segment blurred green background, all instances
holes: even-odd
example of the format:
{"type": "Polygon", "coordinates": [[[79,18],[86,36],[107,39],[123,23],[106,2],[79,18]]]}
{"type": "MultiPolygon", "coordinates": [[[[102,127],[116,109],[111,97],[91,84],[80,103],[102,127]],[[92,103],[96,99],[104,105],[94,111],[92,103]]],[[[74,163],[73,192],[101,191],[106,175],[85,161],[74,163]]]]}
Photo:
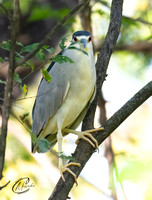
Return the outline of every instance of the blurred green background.
{"type": "MultiPolygon", "coordinates": [[[[100,147],[100,152],[93,155],[78,179],[78,187],[74,186],[69,196],[74,200],[94,199],[98,200],[100,199],[109,200],[113,199],[124,200],[152,200],[152,194],[151,186],[152,182],[152,132],[151,128],[152,112],[151,99],[149,99],[128,118],[111,136],[111,148],[115,158],[110,167],[105,155],[106,147],[106,141],[100,147]],[[113,186],[108,182],[112,175],[113,186]],[[114,190],[117,195],[112,195],[114,190]],[[112,167],[112,173],[109,172],[112,167]]],[[[60,176],[57,166],[57,159],[55,155],[49,152],[44,154],[31,154],[30,150],[31,146],[30,135],[23,125],[17,119],[21,119],[26,113],[30,114],[25,118],[27,126],[32,124],[31,113],[38,85],[42,76],[39,68],[45,63],[33,58],[34,70],[32,71],[31,67],[18,68],[17,72],[23,81],[28,87],[28,92],[26,97],[22,94],[18,84],[14,84],[13,91],[13,99],[12,110],[15,116],[11,115],[9,120],[5,167],[3,175],[5,176],[0,182],[0,186],[5,185],[10,179],[10,183],[4,189],[0,191],[0,199],[5,200],[15,200],[34,199],[39,200],[48,198],[60,176]],[[18,179],[28,176],[34,185],[28,192],[21,194],[17,194],[12,191],[12,187],[18,179]]],[[[103,95],[106,102],[107,119],[115,112],[141,88],[152,79],[152,2],[149,0],[124,0],[122,25],[120,34],[116,46],[109,64],[108,75],[103,87],[103,95]]],[[[78,4],[78,0],[60,0],[56,1],[50,0],[20,0],[21,12],[21,20],[18,41],[25,45],[40,42],[52,27],[68,13],[73,8],[78,4]]],[[[94,43],[95,57],[100,49],[108,28],[111,1],[106,0],[102,1],[91,0],[91,24],[94,43]]],[[[59,45],[61,37],[66,36],[70,42],[72,33],[83,28],[78,14],[65,24],[48,44],[55,49],[57,54],[60,50],[59,45]]],[[[9,40],[9,20],[5,13],[0,8],[0,42],[9,40]]],[[[75,143],[76,137],[72,135],[68,135],[64,140],[63,149],[67,156],[73,153],[76,146],[75,143]]],[[[7,60],[8,56],[8,52],[0,48],[0,57],[4,59],[4,63],[0,63],[0,79],[5,82],[8,64],[7,60]]],[[[3,0],[2,3],[11,13],[12,10],[12,0],[3,0]]],[[[3,104],[4,84],[0,83],[0,104],[3,104]]],[[[97,108],[96,126],[98,123],[98,110],[97,108]]],[[[47,55],[48,60],[50,55],[47,55]]],[[[45,62],[46,66],[49,64],[45,62]]],[[[57,150],[55,145],[54,149],[57,150]]]]}

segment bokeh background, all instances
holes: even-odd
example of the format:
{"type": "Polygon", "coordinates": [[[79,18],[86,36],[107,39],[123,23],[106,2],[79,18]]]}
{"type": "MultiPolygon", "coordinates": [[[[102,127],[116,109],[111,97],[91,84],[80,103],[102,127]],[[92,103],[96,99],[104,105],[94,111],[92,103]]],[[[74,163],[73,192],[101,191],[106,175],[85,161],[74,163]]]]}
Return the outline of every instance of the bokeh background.
{"type": "MultiPolygon", "coordinates": [[[[110,200],[114,199],[123,200],[152,200],[152,189],[151,191],[152,180],[152,99],[150,98],[139,108],[112,134],[110,138],[101,145],[99,153],[94,153],[82,172],[78,180],[78,187],[74,186],[70,194],[71,199],[76,200],[92,199],[101,200],[110,200]],[[107,147],[111,148],[108,151],[107,147]]],[[[30,135],[25,126],[30,127],[32,122],[31,117],[32,108],[39,83],[42,76],[40,69],[43,65],[48,66],[50,55],[47,56],[45,63],[37,59],[31,59],[35,69],[32,71],[31,67],[20,67],[16,69],[23,82],[22,83],[28,85],[28,93],[26,97],[22,93],[18,84],[14,83],[13,92],[12,113],[9,120],[5,167],[2,180],[0,182],[0,186],[6,184],[10,179],[10,182],[7,187],[0,191],[0,199],[5,200],[14,200],[35,199],[37,200],[48,199],[52,191],[60,176],[57,166],[57,158],[54,154],[49,152],[44,154],[31,154],[31,144],[30,135]],[[21,194],[16,194],[12,191],[12,187],[16,181],[23,177],[29,177],[34,186],[28,192],[21,194]],[[27,114],[24,120],[25,125],[20,123],[22,118],[27,114]]],[[[121,32],[118,39],[117,44],[110,61],[108,69],[108,75],[102,89],[105,106],[107,119],[111,116],[140,89],[152,79],[152,0],[124,0],[121,32]]],[[[73,8],[78,4],[78,0],[20,0],[21,12],[21,20],[18,41],[25,45],[36,43],[41,41],[52,27],[68,13],[73,8]]],[[[108,0],[91,0],[91,23],[94,46],[96,56],[100,49],[109,25],[110,3],[112,2],[108,0]]],[[[57,54],[60,50],[59,45],[61,37],[66,35],[69,42],[74,31],[83,30],[81,16],[77,15],[66,23],[66,25],[59,30],[48,44],[55,49],[57,54]]],[[[0,42],[9,40],[10,26],[8,18],[1,8],[0,10],[0,42]]],[[[76,137],[70,134],[65,137],[63,146],[65,154],[69,155],[74,151],[76,147],[75,143],[76,137]]],[[[0,65],[0,80],[5,81],[8,67],[8,52],[0,48],[0,56],[5,60],[0,65]]],[[[12,10],[12,0],[4,0],[0,2],[10,11],[12,10]]],[[[3,104],[4,84],[0,82],[0,104],[3,104]]],[[[99,109],[97,109],[95,121],[97,127],[99,123],[99,109]]],[[[58,150],[55,145],[54,150],[58,150]]]]}

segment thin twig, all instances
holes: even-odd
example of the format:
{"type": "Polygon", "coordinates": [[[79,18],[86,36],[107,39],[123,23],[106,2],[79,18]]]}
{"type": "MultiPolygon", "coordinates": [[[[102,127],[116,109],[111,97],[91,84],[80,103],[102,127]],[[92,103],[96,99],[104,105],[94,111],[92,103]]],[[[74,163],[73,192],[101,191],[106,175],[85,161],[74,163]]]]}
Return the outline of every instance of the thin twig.
{"type": "Polygon", "coordinates": [[[10,21],[12,18],[12,14],[6,9],[8,8],[4,8],[6,7],[1,3],[0,4],[0,8],[2,9],[9,19],[10,21]]]}
{"type": "Polygon", "coordinates": [[[2,174],[3,172],[5,157],[6,141],[7,135],[7,128],[10,110],[11,102],[12,91],[13,83],[13,76],[15,68],[15,53],[16,39],[18,31],[19,25],[19,15],[20,11],[19,6],[19,0],[14,0],[14,8],[13,15],[11,21],[11,32],[10,45],[9,64],[8,72],[7,77],[7,82],[5,87],[4,100],[3,106],[2,109],[2,126],[0,136],[0,180],[3,176],[2,174]]]}

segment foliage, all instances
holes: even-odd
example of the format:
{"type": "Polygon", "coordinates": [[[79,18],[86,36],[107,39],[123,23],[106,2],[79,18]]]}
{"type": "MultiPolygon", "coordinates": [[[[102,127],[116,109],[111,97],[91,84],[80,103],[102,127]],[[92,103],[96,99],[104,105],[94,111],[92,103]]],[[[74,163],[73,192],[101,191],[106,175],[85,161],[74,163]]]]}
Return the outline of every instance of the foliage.
{"type": "Polygon", "coordinates": [[[41,71],[43,75],[43,78],[49,83],[51,81],[51,77],[49,73],[46,69],[42,69],[41,71]]]}
{"type": "MultiPolygon", "coordinates": [[[[133,52],[130,50],[126,49],[126,46],[133,45],[140,41],[145,42],[152,42],[152,34],[150,25],[141,22],[138,19],[149,22],[152,18],[152,14],[150,5],[147,9],[138,6],[134,13],[131,17],[124,16],[122,20],[121,34],[118,39],[117,47],[121,47],[121,50],[115,49],[113,57],[117,59],[117,63],[122,69],[133,77],[140,78],[143,76],[146,70],[152,62],[151,53],[150,51],[139,51],[137,47],[137,51],[133,52]]],[[[56,21],[61,19],[65,16],[69,9],[67,8],[62,8],[57,10],[52,7],[48,4],[27,0],[26,1],[20,0],[23,19],[26,19],[26,26],[31,25],[29,30],[35,27],[35,23],[46,20],[45,23],[49,20],[55,19],[56,21]]],[[[145,178],[145,183],[148,183],[146,196],[148,197],[151,192],[150,187],[151,183],[147,181],[152,169],[152,164],[151,160],[147,161],[146,159],[141,160],[134,158],[130,159],[124,154],[123,161],[123,167],[120,167],[120,161],[117,162],[119,170],[118,178],[117,180],[125,181],[136,182],[145,178]]],[[[101,10],[99,7],[92,12],[92,17],[97,14],[100,16],[100,20],[92,21],[96,28],[93,28],[93,32],[96,36],[96,38],[104,38],[105,36],[101,30],[106,30],[109,18],[109,6],[110,6],[108,1],[101,1],[103,5],[101,10]]],[[[72,59],[65,56],[59,55],[55,55],[55,49],[48,45],[44,45],[35,55],[36,60],[41,62],[44,67],[48,54],[51,61],[61,63],[67,63],[65,62],[73,63],[72,59]]],[[[24,58],[27,53],[31,52],[39,46],[39,42],[29,42],[29,45],[24,45],[22,40],[22,42],[16,42],[17,50],[15,53],[16,55],[15,60],[19,61],[24,58]]],[[[13,149],[13,152],[12,156],[13,162],[8,161],[7,164],[7,169],[9,164],[14,167],[13,163],[16,161],[16,157],[18,157],[29,160],[31,163],[31,157],[22,146],[17,144],[11,137],[11,150],[13,149]],[[15,146],[17,146],[20,152],[16,155],[16,150],[15,146]]],[[[24,84],[22,79],[19,73],[15,70],[14,76],[14,80],[19,86],[26,101],[29,92],[31,95],[31,90],[35,91],[37,89],[24,84]]],[[[41,152],[47,152],[50,147],[50,143],[45,139],[41,138],[37,139],[31,132],[31,136],[33,140],[37,145],[41,152]]],[[[6,51],[10,52],[10,41],[6,39],[0,43],[0,48],[6,51]]],[[[40,71],[43,77],[48,83],[51,81],[51,77],[47,70],[41,67],[40,71]]],[[[28,60],[25,64],[21,65],[20,67],[30,68],[33,73],[36,69],[32,60],[28,60]]],[[[26,120],[31,117],[29,112],[25,112],[20,115],[19,116],[22,123],[26,123],[26,120]]],[[[61,52],[67,47],[65,44],[67,37],[62,37],[59,45],[61,52]]],[[[12,1],[6,0],[2,2],[10,12],[12,9],[12,1]]],[[[74,49],[82,52],[87,55],[87,53],[81,49],[70,46],[69,49],[74,49]]],[[[4,64],[6,60],[3,56],[0,56],[0,64],[4,64]]],[[[72,159],[71,156],[65,156],[64,154],[60,157],[67,159],[72,159]]],[[[6,84],[6,81],[0,79],[0,84],[6,84]]],[[[118,142],[118,146],[125,142],[123,141],[118,142]]],[[[129,151],[126,147],[125,152],[129,151]]],[[[39,34],[44,31],[40,30],[39,34]]],[[[32,92],[32,97],[35,97],[32,92]]],[[[29,105],[30,109],[31,109],[31,104],[29,105]]],[[[11,151],[9,149],[9,156],[11,151]]]]}

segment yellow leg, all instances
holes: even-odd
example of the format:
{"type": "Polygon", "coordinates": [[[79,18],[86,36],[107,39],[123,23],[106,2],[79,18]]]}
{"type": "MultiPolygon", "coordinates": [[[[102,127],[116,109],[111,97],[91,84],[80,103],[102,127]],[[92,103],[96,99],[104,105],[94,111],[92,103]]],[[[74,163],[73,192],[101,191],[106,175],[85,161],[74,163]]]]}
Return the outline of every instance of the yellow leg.
{"type": "Polygon", "coordinates": [[[68,164],[62,167],[63,168],[59,170],[61,170],[60,173],[61,171],[61,176],[64,182],[65,182],[65,179],[63,173],[66,171],[68,171],[74,178],[76,185],[78,185],[77,180],[77,178],[75,174],[73,174],[75,173],[71,171],[68,167],[72,165],[80,167],[82,165],[80,163],[76,163],[72,162],[68,164]]]}
{"type": "Polygon", "coordinates": [[[84,132],[90,133],[102,130],[104,130],[104,128],[102,127],[99,128],[87,130],[84,132]]]}
{"type": "Polygon", "coordinates": [[[98,149],[99,150],[98,144],[97,140],[89,133],[101,130],[105,130],[104,129],[102,126],[101,128],[88,130],[84,132],[72,130],[73,129],[63,129],[64,132],[68,133],[72,133],[78,135],[78,138],[75,143],[78,144],[79,139],[83,139],[90,143],[93,147],[98,149]],[[90,138],[87,138],[88,137],[90,138]]]}
{"type": "Polygon", "coordinates": [[[72,165],[80,167],[81,166],[80,163],[76,163],[72,162],[64,166],[63,161],[64,160],[60,157],[62,154],[62,140],[63,138],[61,130],[62,125],[60,121],[58,123],[58,129],[57,138],[58,144],[59,160],[59,165],[58,163],[59,167],[60,173],[63,180],[64,182],[65,180],[63,173],[66,171],[68,171],[74,178],[76,185],[77,183],[76,176],[68,167],[72,165]]]}

